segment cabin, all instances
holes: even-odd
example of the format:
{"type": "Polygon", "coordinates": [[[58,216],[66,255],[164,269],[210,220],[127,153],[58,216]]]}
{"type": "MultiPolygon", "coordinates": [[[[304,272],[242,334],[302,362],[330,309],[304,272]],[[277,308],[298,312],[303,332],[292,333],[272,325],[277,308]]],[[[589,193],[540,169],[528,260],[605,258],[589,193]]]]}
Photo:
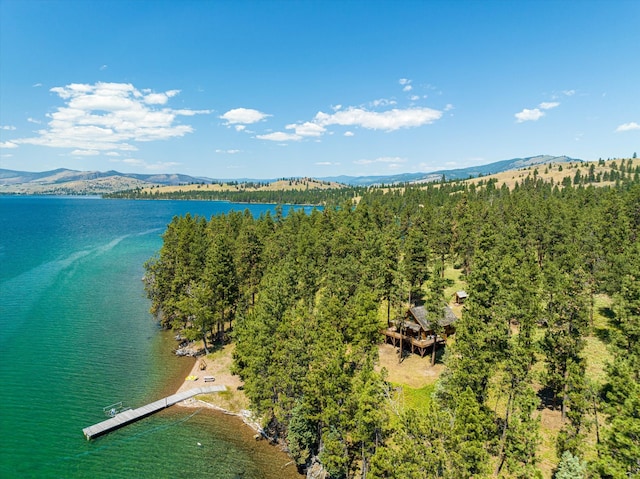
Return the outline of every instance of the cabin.
{"type": "Polygon", "coordinates": [[[455,333],[455,323],[458,319],[449,306],[443,306],[442,313],[437,321],[438,327],[434,329],[433,313],[428,312],[424,306],[415,306],[410,308],[402,319],[395,321],[395,324],[382,331],[386,342],[390,342],[393,346],[410,347],[412,353],[418,353],[422,358],[429,347],[437,347],[437,344],[446,342],[447,337],[455,333]]]}
{"type": "Polygon", "coordinates": [[[459,291],[457,291],[454,296],[454,302],[457,304],[463,304],[466,300],[468,297],[468,293],[463,290],[459,291]]]}

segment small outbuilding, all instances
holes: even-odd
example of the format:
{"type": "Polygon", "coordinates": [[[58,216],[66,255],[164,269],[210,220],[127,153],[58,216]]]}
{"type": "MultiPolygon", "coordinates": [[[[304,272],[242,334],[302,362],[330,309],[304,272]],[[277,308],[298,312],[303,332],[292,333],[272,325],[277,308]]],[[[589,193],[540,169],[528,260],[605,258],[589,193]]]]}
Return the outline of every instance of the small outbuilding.
{"type": "Polygon", "coordinates": [[[461,291],[457,291],[454,296],[454,300],[456,304],[463,304],[466,300],[468,297],[467,291],[462,290],[461,291]]]}

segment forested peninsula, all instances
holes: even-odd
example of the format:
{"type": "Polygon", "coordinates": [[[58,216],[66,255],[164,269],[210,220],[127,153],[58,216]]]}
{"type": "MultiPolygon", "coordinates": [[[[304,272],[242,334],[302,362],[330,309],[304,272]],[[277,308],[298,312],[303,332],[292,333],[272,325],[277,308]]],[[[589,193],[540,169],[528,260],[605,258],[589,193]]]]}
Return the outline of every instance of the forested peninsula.
{"type": "MultiPolygon", "coordinates": [[[[174,218],[164,233],[162,250],[146,264],[145,287],[161,325],[203,342],[207,351],[229,341],[234,343],[234,369],[244,382],[244,391],[267,433],[282,443],[301,470],[314,477],[349,478],[589,477],[640,478],[640,184],[637,165],[628,159],[607,164],[607,179],[573,169],[568,181],[545,179],[533,171],[509,186],[496,180],[362,189],[357,196],[306,214],[292,209],[254,218],[246,211],[208,218],[188,216],[174,218]],[[407,311],[422,305],[436,336],[446,342],[435,358],[443,373],[417,400],[409,401],[378,360],[384,329],[406,332],[407,311]],[[458,312],[454,334],[445,334],[442,323],[452,288],[462,285],[469,296],[458,312]]],[[[413,353],[406,343],[398,361],[413,353]]]]}

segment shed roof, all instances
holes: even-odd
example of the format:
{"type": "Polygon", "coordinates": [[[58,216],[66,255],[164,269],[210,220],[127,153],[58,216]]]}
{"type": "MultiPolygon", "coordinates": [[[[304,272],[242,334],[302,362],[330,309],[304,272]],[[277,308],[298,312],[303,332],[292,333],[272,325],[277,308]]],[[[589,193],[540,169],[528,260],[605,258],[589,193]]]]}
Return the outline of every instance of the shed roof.
{"type": "MultiPolygon", "coordinates": [[[[429,313],[424,306],[418,306],[410,308],[409,312],[416,320],[424,330],[428,331],[432,329],[428,315],[433,315],[433,313],[429,313]]],[[[458,318],[453,312],[449,306],[445,305],[443,308],[443,313],[442,317],[438,319],[438,324],[443,327],[451,325],[456,322],[458,318]]]]}
{"type": "Polygon", "coordinates": [[[456,292],[456,296],[459,298],[467,298],[468,296],[467,292],[463,290],[461,290],[456,292]]]}

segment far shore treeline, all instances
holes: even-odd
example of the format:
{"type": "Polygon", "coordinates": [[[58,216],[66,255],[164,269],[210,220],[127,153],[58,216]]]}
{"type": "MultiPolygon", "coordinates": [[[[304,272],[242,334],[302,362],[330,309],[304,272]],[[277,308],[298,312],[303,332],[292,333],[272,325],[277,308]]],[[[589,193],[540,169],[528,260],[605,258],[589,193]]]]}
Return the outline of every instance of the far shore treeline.
{"type": "MultiPolygon", "coordinates": [[[[301,470],[322,468],[331,477],[403,478],[542,477],[540,465],[544,457],[553,457],[557,477],[640,477],[640,180],[630,160],[616,163],[614,179],[597,187],[585,176],[556,183],[529,175],[511,188],[496,186],[496,181],[389,188],[345,189],[347,196],[307,198],[304,203],[325,204],[324,210],[277,212],[255,218],[239,211],[207,219],[188,215],[174,218],[164,233],[161,251],[146,264],[146,290],[161,324],[191,339],[204,339],[207,350],[227,341],[235,342],[234,369],[244,381],[244,390],[269,435],[283,442],[301,470]],[[377,366],[381,329],[404,314],[411,301],[440,312],[447,280],[444,271],[461,270],[469,297],[443,360],[445,368],[431,395],[415,407],[401,404],[395,387],[377,366]],[[607,364],[601,377],[591,373],[585,345],[594,336],[606,344],[607,364]],[[542,409],[559,411],[560,431],[549,437],[540,421],[542,409]]],[[[223,199],[242,201],[237,195],[223,199]]]]}
{"type": "Polygon", "coordinates": [[[327,190],[304,190],[300,191],[292,190],[256,191],[229,191],[215,192],[204,190],[191,190],[164,192],[157,190],[148,192],[142,189],[107,194],[102,196],[109,198],[145,199],[186,200],[228,201],[235,203],[258,203],[281,204],[316,205],[340,205],[346,200],[357,198],[369,189],[364,187],[346,187],[327,190]]]}

